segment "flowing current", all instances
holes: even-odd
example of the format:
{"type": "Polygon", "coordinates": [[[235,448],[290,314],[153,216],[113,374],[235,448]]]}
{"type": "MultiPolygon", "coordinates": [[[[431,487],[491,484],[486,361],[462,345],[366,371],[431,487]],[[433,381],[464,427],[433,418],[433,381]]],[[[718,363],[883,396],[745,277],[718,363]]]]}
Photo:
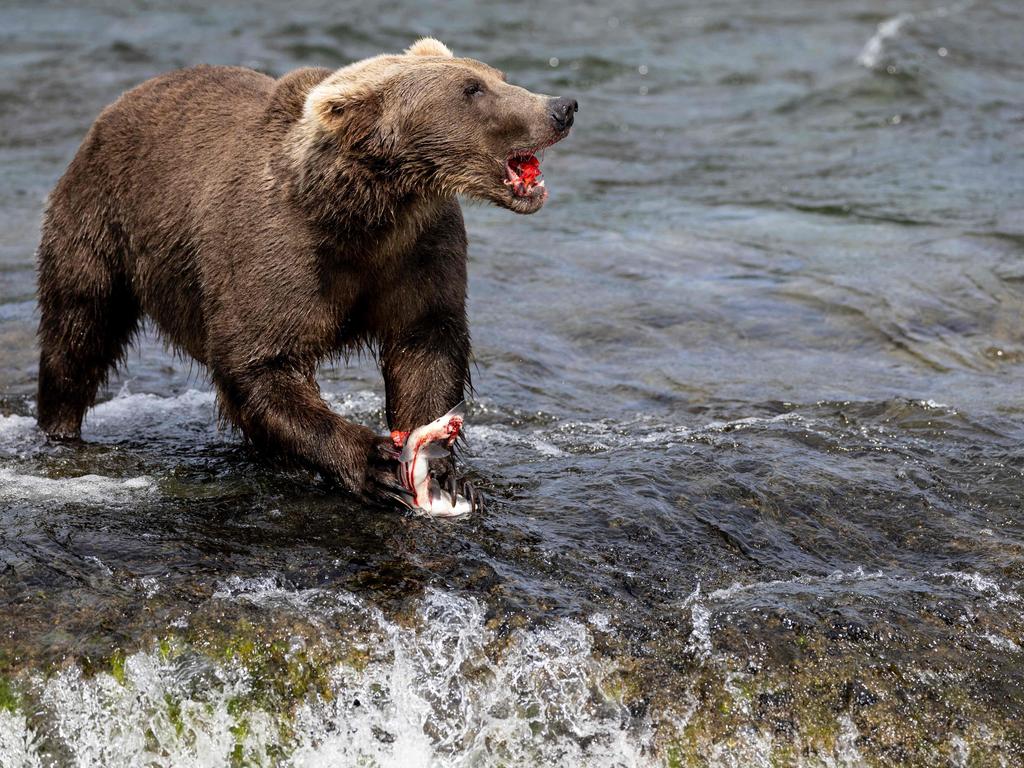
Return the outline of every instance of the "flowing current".
{"type": "MultiPolygon", "coordinates": [[[[1024,10],[1017,0],[886,0],[455,4],[385,3],[13,2],[0,11],[0,766],[704,766],[1019,765],[1024,759],[1024,10]],[[145,334],[86,419],[84,446],[51,445],[35,430],[36,320],[33,257],[44,200],[100,109],[147,76],[194,63],[242,64],[276,75],[302,65],[334,66],[405,46],[426,33],[506,71],[513,83],[580,100],[575,133],[542,160],[552,199],[532,218],[482,206],[467,207],[476,396],[469,405],[466,472],[492,499],[484,514],[436,522],[358,504],[306,476],[264,464],[218,423],[206,372],[145,334]]],[[[322,389],[338,413],[384,431],[382,385],[370,359],[322,370],[322,389]]]]}

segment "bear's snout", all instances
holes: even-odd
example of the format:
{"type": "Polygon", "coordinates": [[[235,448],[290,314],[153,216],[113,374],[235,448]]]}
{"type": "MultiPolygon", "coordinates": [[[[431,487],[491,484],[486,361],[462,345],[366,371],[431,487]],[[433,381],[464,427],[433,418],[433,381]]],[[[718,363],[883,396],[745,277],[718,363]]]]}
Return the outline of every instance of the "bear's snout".
{"type": "Polygon", "coordinates": [[[553,98],[550,103],[550,116],[556,128],[560,132],[566,131],[573,125],[574,119],[574,115],[578,110],[578,102],[574,99],[567,97],[553,98]]]}

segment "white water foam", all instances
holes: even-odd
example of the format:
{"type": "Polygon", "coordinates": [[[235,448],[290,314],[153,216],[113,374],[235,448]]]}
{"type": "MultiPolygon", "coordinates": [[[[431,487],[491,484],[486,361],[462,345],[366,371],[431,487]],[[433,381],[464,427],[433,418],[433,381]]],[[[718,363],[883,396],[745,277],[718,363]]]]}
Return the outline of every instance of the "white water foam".
{"type": "Polygon", "coordinates": [[[706,432],[716,432],[783,423],[803,423],[807,420],[799,414],[788,412],[769,417],[748,417],[722,422],[718,421],[712,422],[694,431],[699,433],[706,432]]]}
{"type": "Polygon", "coordinates": [[[724,421],[713,421],[697,427],[677,426],[666,428],[658,423],[641,417],[638,422],[622,424],[600,421],[567,421],[526,433],[504,425],[468,425],[466,434],[472,454],[484,458],[492,446],[507,446],[530,450],[542,457],[558,457],[580,452],[599,453],[648,445],[665,447],[699,438],[709,439],[728,432],[769,427],[779,424],[799,425],[806,430],[812,429],[811,422],[800,414],[790,412],[768,417],[753,416],[724,421]]]}
{"type": "Polygon", "coordinates": [[[862,567],[858,567],[849,572],[836,571],[824,576],[812,575],[805,575],[792,578],[742,584],[737,582],[727,587],[714,590],[708,594],[708,601],[726,601],[735,595],[747,592],[754,592],[771,591],[781,587],[800,586],[809,586],[832,583],[837,584],[869,581],[876,580],[900,580],[900,578],[886,576],[882,571],[867,572],[862,567]]]}
{"type": "Polygon", "coordinates": [[[970,590],[986,598],[990,606],[997,606],[1004,603],[1018,603],[1021,599],[1019,595],[1012,591],[1004,589],[995,581],[976,572],[954,572],[942,572],[934,575],[938,577],[952,580],[956,585],[970,590]]]}
{"type": "Polygon", "coordinates": [[[917,13],[905,12],[884,20],[877,26],[876,31],[866,42],[857,58],[858,63],[868,69],[876,69],[882,61],[887,42],[897,37],[907,24],[915,21],[942,18],[963,12],[975,4],[975,0],[966,0],[950,6],[942,6],[917,13]]]}
{"type": "Polygon", "coordinates": [[[384,411],[385,403],[383,397],[379,394],[371,390],[359,390],[354,392],[336,393],[324,392],[323,396],[331,409],[340,415],[348,417],[357,416],[364,417],[384,411]]]}
{"type": "Polygon", "coordinates": [[[710,614],[708,609],[701,597],[701,588],[699,582],[694,591],[683,601],[682,608],[690,608],[692,630],[685,649],[705,661],[711,657],[713,649],[710,628],[710,614]]]}
{"type": "MultiPolygon", "coordinates": [[[[144,765],[177,766],[203,766],[228,765],[237,739],[232,731],[239,723],[228,711],[232,698],[245,695],[249,689],[245,675],[234,669],[193,669],[196,678],[204,672],[215,677],[216,685],[192,697],[183,686],[188,679],[180,676],[175,666],[155,654],[137,653],[125,659],[124,685],[109,674],[101,673],[86,681],[77,668],[64,670],[44,683],[40,697],[52,731],[48,734],[70,755],[73,766],[103,766],[113,768],[144,765]],[[187,731],[187,738],[179,738],[178,726],[187,731]],[[175,702],[178,710],[173,713],[167,701],[175,702]]],[[[273,730],[269,715],[261,717],[256,713],[250,721],[244,744],[253,749],[267,741],[273,730]]]]}
{"type": "Polygon", "coordinates": [[[243,600],[267,608],[285,603],[324,623],[339,614],[368,628],[352,645],[367,655],[366,666],[340,663],[329,671],[330,697],[308,696],[289,717],[290,738],[283,738],[281,714],[238,704],[252,694],[254,682],[245,667],[190,654],[171,660],[156,652],[140,652],[127,657],[121,682],[105,672],[86,680],[77,668],[68,668],[49,678],[35,678],[41,708],[36,733],[16,715],[0,721],[0,763],[31,767],[43,762],[38,734],[58,746],[74,766],[223,766],[239,753],[252,765],[399,767],[517,765],[629,767],[651,764],[649,733],[632,722],[624,706],[599,691],[607,667],[592,654],[590,634],[583,623],[567,620],[502,638],[486,625],[485,609],[479,602],[428,590],[412,625],[396,623],[354,596],[312,589],[290,593],[276,577],[229,580],[218,589],[214,600],[243,600]],[[275,750],[290,755],[286,760],[271,757],[275,750]],[[505,646],[495,658],[494,646],[505,646]]]}
{"type": "MultiPolygon", "coordinates": [[[[933,579],[952,582],[956,586],[987,598],[991,605],[1020,602],[1021,597],[1014,592],[1004,589],[995,581],[975,572],[925,572],[917,576],[890,574],[879,571],[868,571],[859,566],[850,571],[836,571],[823,576],[810,574],[791,578],[741,584],[737,582],[728,587],[716,589],[707,594],[706,600],[713,602],[726,602],[734,596],[745,593],[770,593],[781,588],[813,586],[818,587],[829,584],[857,584],[873,581],[878,581],[893,585],[913,585],[922,580],[933,579]]],[[[682,603],[688,607],[693,601],[693,594],[682,603]]]]}
{"type": "Polygon", "coordinates": [[[518,633],[501,662],[492,665],[483,654],[491,633],[481,631],[484,621],[483,606],[434,593],[428,597],[424,611],[425,626],[413,636],[407,631],[390,632],[392,663],[370,667],[361,673],[345,667],[335,668],[335,686],[351,693],[344,697],[311,702],[299,714],[300,734],[293,764],[304,766],[366,764],[397,767],[490,765],[631,766],[646,764],[639,745],[625,728],[627,717],[618,703],[595,696],[601,670],[590,654],[590,637],[579,623],[565,621],[543,630],[518,633]],[[329,738],[323,738],[323,722],[333,723],[329,738]]]}
{"type": "Polygon", "coordinates": [[[1015,653],[1020,653],[1022,649],[1020,645],[1011,639],[991,633],[986,633],[982,635],[991,645],[999,650],[1015,653]]]}
{"type": "MultiPolygon", "coordinates": [[[[638,424],[622,426],[604,421],[568,421],[527,432],[503,425],[469,425],[466,434],[472,454],[484,459],[494,445],[529,450],[542,457],[555,458],[582,451],[595,453],[650,444],[664,445],[736,430],[764,427],[782,423],[809,426],[806,418],[793,412],[767,417],[745,417],[728,421],[714,421],[698,427],[679,426],[667,428],[641,418],[638,424]]],[[[87,412],[83,428],[84,439],[119,442],[129,438],[166,439],[197,446],[234,440],[234,436],[218,427],[216,397],[212,391],[190,389],[178,395],[164,396],[146,393],[131,393],[127,382],[115,397],[99,404],[87,412]]],[[[45,441],[31,416],[0,416],[0,455],[24,457],[34,454],[45,441]]],[[[333,411],[347,418],[372,421],[380,415],[384,407],[383,398],[371,389],[346,393],[324,393],[324,398],[333,411]]],[[[486,404],[478,406],[486,412],[486,404]]]]}
{"type": "Polygon", "coordinates": [[[536,454],[547,457],[565,456],[565,452],[548,440],[544,438],[541,430],[535,430],[528,435],[503,426],[469,425],[466,430],[468,444],[475,455],[483,456],[494,446],[511,447],[532,449],[536,454]]]}
{"type": "Polygon", "coordinates": [[[83,436],[87,439],[122,440],[139,435],[149,438],[184,438],[193,443],[205,443],[226,439],[218,429],[215,397],[213,392],[191,389],[173,397],[144,393],[130,393],[127,383],[113,399],[98,404],[87,412],[83,426],[83,436]]]}
{"type": "Polygon", "coordinates": [[[42,768],[43,763],[38,754],[38,741],[36,735],[28,723],[24,715],[18,712],[10,712],[5,709],[0,708],[0,765],[4,768],[42,768]]]}
{"type": "Polygon", "coordinates": [[[156,492],[156,484],[147,476],[120,479],[97,475],[87,475],[69,478],[51,478],[19,473],[10,469],[0,468],[0,501],[24,501],[28,500],[63,503],[120,503],[136,499],[141,495],[150,495],[156,492]]]}
{"type": "MultiPolygon", "coordinates": [[[[34,677],[36,707],[31,724],[19,713],[0,712],[0,765],[33,768],[50,762],[44,744],[57,745],[60,763],[76,766],[222,766],[240,758],[248,765],[319,766],[377,766],[381,768],[438,768],[500,765],[625,767],[664,765],[665,755],[655,751],[653,720],[634,718],[618,700],[602,691],[613,664],[594,653],[589,626],[606,626],[607,616],[596,615],[588,621],[556,620],[542,628],[522,629],[504,637],[488,626],[485,607],[477,601],[436,590],[426,591],[414,616],[396,622],[353,594],[316,589],[292,590],[277,574],[254,578],[229,578],[218,586],[213,601],[246,602],[269,611],[286,607],[319,625],[356,625],[350,648],[337,648],[339,659],[353,651],[364,663],[339,663],[328,670],[329,696],[310,695],[289,712],[260,710],[252,696],[256,682],[246,668],[189,651],[179,656],[142,651],[126,658],[122,680],[101,672],[88,680],[73,666],[47,678],[34,677]]],[[[771,766],[780,746],[771,731],[756,727],[753,711],[736,733],[703,746],[702,757],[709,766],[771,766]]],[[[795,735],[801,764],[845,768],[867,764],[857,745],[860,735],[849,713],[838,714],[838,738],[828,749],[795,735]]],[[[693,649],[710,665],[721,664],[738,713],[752,705],[742,692],[746,674],[712,652],[706,617],[708,598],[697,588],[684,602],[694,613],[693,649]]],[[[680,735],[700,706],[693,691],[683,691],[675,712],[650,714],[658,725],[680,735]]],[[[882,577],[859,570],[821,577],[835,583],[882,577]]],[[[303,647],[303,638],[292,638],[292,653],[303,647]]],[[[735,594],[739,585],[718,595],[735,594]]]]}
{"type": "Polygon", "coordinates": [[[24,457],[34,453],[36,448],[41,444],[44,438],[37,428],[35,419],[30,417],[17,415],[0,416],[0,456],[15,457],[24,457]]]}
{"type": "Polygon", "coordinates": [[[879,24],[874,35],[866,42],[857,59],[858,63],[869,69],[874,69],[880,63],[886,41],[896,36],[906,23],[914,19],[914,14],[904,13],[885,20],[879,24]]]}
{"type": "MultiPolygon", "coordinates": [[[[147,393],[131,393],[129,383],[125,383],[116,396],[93,407],[86,414],[83,425],[83,435],[87,440],[118,441],[132,437],[181,439],[191,444],[204,444],[235,439],[218,425],[216,397],[213,391],[190,389],[177,395],[165,396],[147,393]]],[[[34,452],[45,441],[33,417],[19,415],[0,415],[0,455],[24,456],[34,452]]],[[[324,393],[325,398],[332,410],[346,417],[364,417],[380,412],[384,407],[383,399],[375,392],[365,390],[344,394],[324,393]]]]}

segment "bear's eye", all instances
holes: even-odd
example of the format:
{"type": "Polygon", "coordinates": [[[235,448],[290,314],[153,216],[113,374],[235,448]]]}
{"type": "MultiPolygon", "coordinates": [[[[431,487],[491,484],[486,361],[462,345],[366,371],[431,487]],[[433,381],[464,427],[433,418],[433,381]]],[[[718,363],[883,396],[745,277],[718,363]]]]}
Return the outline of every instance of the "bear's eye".
{"type": "Polygon", "coordinates": [[[473,96],[481,94],[485,91],[483,87],[479,82],[470,82],[464,88],[464,94],[467,96],[473,96]]]}

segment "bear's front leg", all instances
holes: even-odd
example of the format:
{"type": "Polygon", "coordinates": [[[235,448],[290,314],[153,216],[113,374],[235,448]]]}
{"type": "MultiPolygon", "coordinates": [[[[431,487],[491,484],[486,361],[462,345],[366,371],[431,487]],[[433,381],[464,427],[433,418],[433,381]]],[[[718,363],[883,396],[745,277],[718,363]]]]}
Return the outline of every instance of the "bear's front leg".
{"type": "Polygon", "coordinates": [[[455,311],[444,310],[426,313],[394,330],[383,341],[381,348],[381,367],[386,389],[386,412],[389,429],[400,432],[408,432],[441,416],[463,400],[470,380],[469,369],[470,341],[464,310],[460,307],[455,311]]]}
{"type": "MultiPolygon", "coordinates": [[[[470,341],[464,309],[460,305],[458,309],[426,313],[386,337],[381,346],[381,369],[385,383],[387,421],[393,435],[403,440],[414,429],[437,419],[462,401],[470,381],[469,367],[470,341]]],[[[483,497],[475,492],[470,483],[460,484],[457,479],[454,456],[432,460],[432,471],[454,500],[462,484],[461,492],[482,509],[483,497]]]]}
{"type": "Polygon", "coordinates": [[[244,370],[214,371],[214,380],[224,412],[257,447],[270,453],[282,455],[340,482],[351,491],[366,496],[379,496],[395,487],[396,459],[388,438],[381,437],[368,428],[348,422],[330,409],[321,395],[313,373],[276,361],[247,366],[244,370]]]}

